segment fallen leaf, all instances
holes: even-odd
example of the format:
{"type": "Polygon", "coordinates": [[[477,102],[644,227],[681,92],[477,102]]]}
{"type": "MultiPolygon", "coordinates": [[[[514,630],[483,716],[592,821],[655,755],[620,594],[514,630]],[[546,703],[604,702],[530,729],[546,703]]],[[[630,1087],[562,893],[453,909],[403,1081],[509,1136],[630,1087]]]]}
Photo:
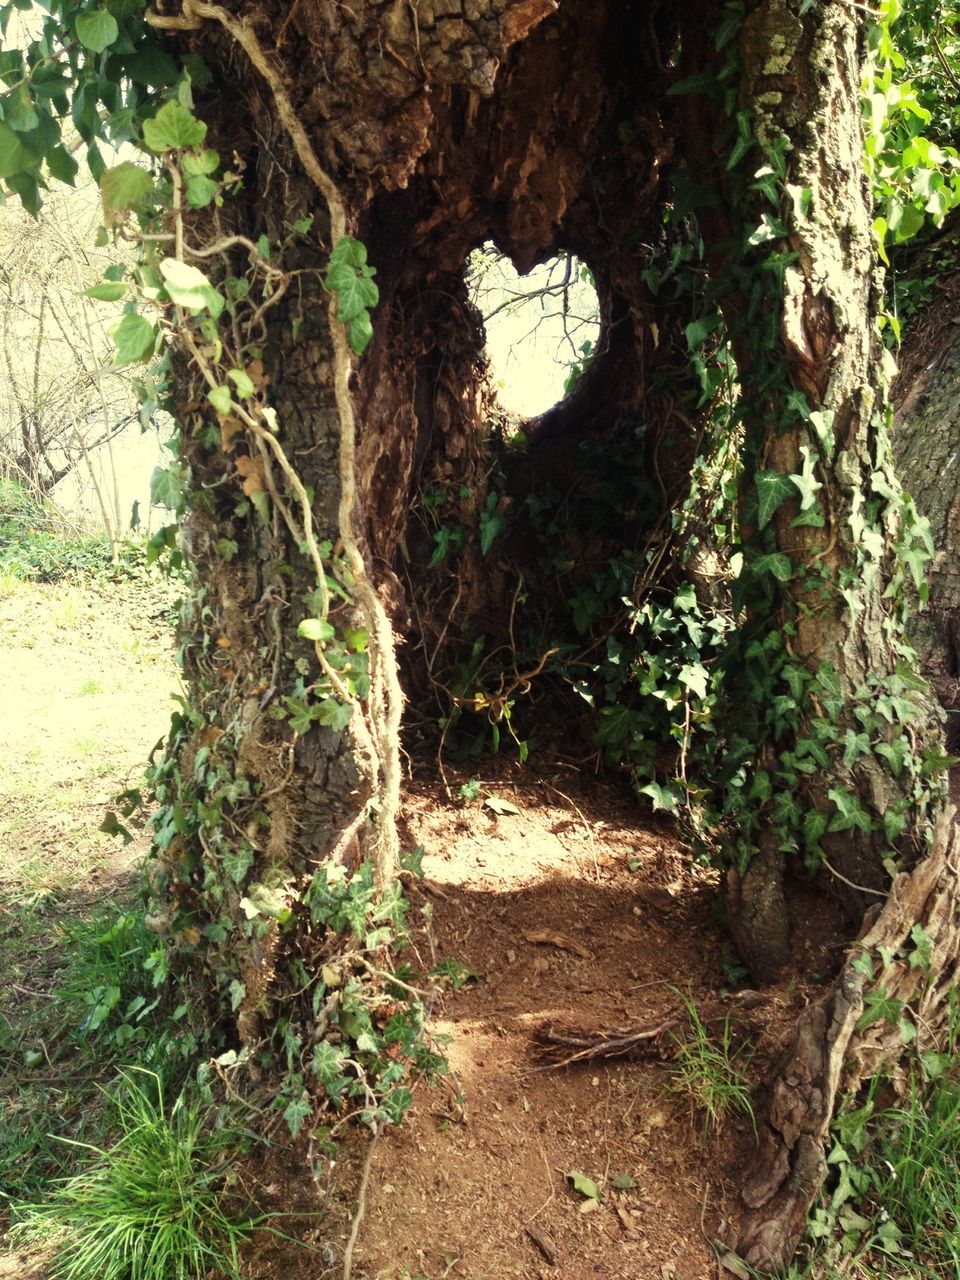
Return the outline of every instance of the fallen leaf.
{"type": "Polygon", "coordinates": [[[627,1172],[623,1172],[614,1177],[611,1184],[614,1189],[621,1190],[625,1190],[637,1187],[637,1181],[627,1172]]]}
{"type": "Polygon", "coordinates": [[[572,1170],[565,1175],[578,1193],[596,1202],[600,1201],[600,1191],[597,1183],[578,1170],[572,1170]]]}
{"type": "Polygon", "coordinates": [[[575,954],[583,958],[590,958],[591,953],[576,942],[563,934],[549,930],[537,930],[523,935],[526,940],[531,943],[552,945],[575,954]]]}
{"type": "Polygon", "coordinates": [[[494,795],[486,797],[484,802],[485,806],[492,810],[496,815],[511,814],[519,814],[521,811],[517,806],[508,801],[494,795]]]}
{"type": "Polygon", "coordinates": [[[542,1254],[549,1264],[554,1265],[558,1255],[556,1243],[549,1234],[528,1223],[524,1228],[525,1232],[542,1254]]]}
{"type": "Polygon", "coordinates": [[[579,1207],[579,1213],[584,1214],[588,1214],[594,1212],[599,1209],[599,1202],[593,1199],[587,1199],[582,1202],[579,1207]]]}
{"type": "Polygon", "coordinates": [[[637,1228],[639,1224],[637,1218],[635,1211],[630,1210],[619,1204],[616,1208],[617,1215],[628,1239],[637,1239],[639,1235],[637,1228]]]}
{"type": "Polygon", "coordinates": [[[639,886],[634,892],[641,901],[658,910],[665,910],[673,904],[674,894],[667,889],[657,886],[639,886]]]}
{"type": "Polygon", "coordinates": [[[722,1244],[715,1243],[714,1247],[720,1266],[740,1280],[751,1280],[753,1273],[744,1261],[734,1252],[722,1244]]]}
{"type": "Polygon", "coordinates": [[[243,425],[238,419],[227,416],[219,418],[219,424],[221,436],[221,447],[223,451],[228,450],[231,446],[235,437],[244,431],[243,425]]]}

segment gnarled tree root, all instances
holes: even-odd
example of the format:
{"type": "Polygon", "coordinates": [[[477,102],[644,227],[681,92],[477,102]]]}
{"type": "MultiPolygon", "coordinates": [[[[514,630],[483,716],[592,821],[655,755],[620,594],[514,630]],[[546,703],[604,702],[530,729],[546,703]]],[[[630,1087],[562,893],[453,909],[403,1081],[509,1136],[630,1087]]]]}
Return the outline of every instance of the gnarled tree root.
{"type": "Polygon", "coordinates": [[[803,1236],[807,1212],[827,1176],[826,1153],[831,1123],[841,1098],[855,1091],[862,1081],[882,1073],[905,1084],[903,1020],[916,1031],[909,1052],[944,1048],[949,992],[955,982],[960,943],[960,836],[951,807],[937,822],[931,853],[910,872],[896,877],[884,906],[851,950],[831,991],[802,1013],[793,1042],[773,1076],[758,1156],[741,1192],[748,1211],[737,1252],[751,1265],[765,1273],[786,1266],[803,1236]],[[917,924],[924,930],[918,947],[913,931],[917,924]],[[884,1015],[870,1022],[882,999],[884,1015]]]}

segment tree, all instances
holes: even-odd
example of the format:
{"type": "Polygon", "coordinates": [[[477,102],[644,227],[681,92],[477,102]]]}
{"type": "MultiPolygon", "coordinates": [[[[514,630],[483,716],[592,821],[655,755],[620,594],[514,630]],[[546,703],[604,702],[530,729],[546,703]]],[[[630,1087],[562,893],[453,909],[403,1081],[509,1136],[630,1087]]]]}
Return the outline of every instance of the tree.
{"type": "MultiPolygon", "coordinates": [[[[414,583],[433,554],[410,509],[431,486],[458,486],[457,517],[469,535],[449,572],[460,635],[478,618],[510,640],[509,568],[486,559],[501,507],[488,482],[482,330],[466,296],[463,263],[489,238],[522,270],[562,249],[584,260],[596,280],[602,327],[596,353],[565,402],[531,429],[527,452],[506,456],[507,490],[522,496],[526,476],[575,466],[579,442],[608,440],[613,422],[643,420],[636,448],[656,482],[642,498],[648,527],[666,529],[699,448],[699,420],[730,390],[720,431],[739,433],[737,631],[711,678],[723,703],[713,762],[703,766],[712,799],[706,829],[729,869],[733,935],[757,976],[773,977],[789,952],[788,867],[806,865],[837,889],[856,937],[868,904],[887,902],[809,1015],[773,1085],[758,1169],[749,1178],[745,1257],[768,1268],[790,1256],[826,1170],[824,1148],[841,1091],[898,1059],[912,1009],[919,1040],[936,1040],[946,1020],[945,988],[956,961],[954,846],[942,808],[943,754],[935,710],[903,636],[906,587],[927,556],[924,529],[890,467],[871,207],[858,102],[869,28],[857,6],[771,0],[673,6],[516,0],[224,6],[193,0],[153,11],[132,0],[109,0],[105,8],[58,3],[27,64],[8,56],[0,176],[31,205],[42,174],[65,166],[48,120],[68,106],[100,180],[107,225],[143,241],[145,258],[116,331],[118,359],[168,362],[182,445],[164,487],[178,498],[197,590],[183,648],[190,692],[159,771],[153,926],[169,939],[169,961],[227,1044],[285,1072],[285,1109],[293,1130],[309,1109],[306,1088],[358,1092],[374,1126],[397,1118],[406,1104],[400,1068],[383,1052],[387,1002],[363,994],[404,908],[395,891],[402,699],[394,644],[412,600],[397,574],[406,559],[414,583]],[[126,162],[106,168],[96,144],[103,131],[140,141],[155,159],[156,177],[126,162]],[[162,306],[159,322],[138,308],[143,295],[162,306]]],[[[532,678],[514,667],[496,707],[532,678]]],[[[425,678],[416,654],[404,663],[408,691],[425,678]]]]}

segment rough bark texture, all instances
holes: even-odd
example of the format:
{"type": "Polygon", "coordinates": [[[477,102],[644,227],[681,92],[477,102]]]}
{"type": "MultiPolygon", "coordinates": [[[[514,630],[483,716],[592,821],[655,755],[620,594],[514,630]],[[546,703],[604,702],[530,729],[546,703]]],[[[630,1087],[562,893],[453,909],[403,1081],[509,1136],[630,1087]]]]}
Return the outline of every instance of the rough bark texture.
{"type": "MultiPolygon", "coordinates": [[[[890,550],[896,531],[896,515],[890,511],[879,528],[867,529],[863,511],[872,494],[896,485],[876,421],[884,401],[880,353],[873,322],[880,298],[870,232],[871,198],[863,167],[862,129],[856,104],[861,80],[861,19],[843,3],[811,10],[779,0],[769,0],[753,9],[743,29],[740,105],[755,112],[754,132],[761,145],[788,138],[786,192],[808,192],[806,214],[784,200],[788,237],[781,247],[797,256],[784,269],[779,339],[784,382],[832,422],[832,433],[816,447],[807,423],[780,400],[756,399],[746,430],[745,504],[761,468],[788,476],[803,471],[803,450],[814,448],[825,527],[796,526],[800,501],[784,501],[774,516],[777,550],[789,556],[793,569],[780,612],[769,617],[770,628],[795,627],[789,649],[811,672],[828,663],[837,674],[847,706],[837,730],[855,726],[854,709],[870,679],[892,671],[896,660],[894,630],[884,596],[891,569],[890,550]]],[[[731,875],[731,901],[737,942],[757,976],[771,978],[787,959],[788,928],[771,920],[772,911],[784,916],[783,855],[772,832],[760,836],[762,859],[743,876],[731,875]]],[[[883,834],[854,828],[825,834],[821,842],[836,876],[832,885],[854,923],[889,882],[882,864],[883,834]]],[[[839,784],[860,797],[864,810],[881,816],[904,792],[880,759],[866,752],[847,770],[819,771],[803,781],[805,802],[823,813],[833,810],[826,790],[839,784]]],[[[743,328],[744,299],[733,294],[725,304],[745,385],[749,388],[757,359],[756,326],[743,328]]],[[[723,203],[704,218],[716,267],[723,270],[737,215],[723,203]]],[[[705,167],[703,176],[727,191],[719,140],[712,155],[692,133],[700,128],[693,106],[688,115],[689,149],[705,167]]],[[[714,56],[706,40],[686,55],[709,65],[714,56]]],[[[903,852],[915,858],[923,846],[907,837],[903,852]]],[[[757,201],[757,222],[767,206],[757,201]]]]}
{"type": "MultiPolygon", "coordinates": [[[[960,331],[955,320],[960,302],[960,275],[938,276],[935,261],[929,269],[938,281],[935,301],[909,326],[900,358],[901,371],[894,387],[896,415],[893,443],[899,474],[906,490],[913,496],[920,511],[929,521],[936,554],[927,571],[929,598],[926,608],[916,612],[910,633],[926,677],[931,681],[944,708],[953,713],[948,719],[948,744],[955,751],[960,727],[960,569],[954,549],[960,544],[960,493],[957,482],[960,453],[960,331]]],[[[932,254],[955,241],[957,228],[955,220],[931,249],[932,254]]],[[[926,274],[923,257],[917,273],[926,274]]]]}
{"type": "Polygon", "coordinates": [[[960,837],[952,809],[941,815],[931,853],[911,872],[897,876],[883,907],[852,949],[831,992],[803,1013],[792,1045],[773,1077],[757,1162],[745,1180],[742,1194],[748,1209],[738,1250],[748,1263],[766,1272],[786,1266],[804,1234],[807,1211],[827,1176],[826,1156],[832,1119],[842,1095],[854,1093],[862,1081],[895,1069],[903,1054],[901,1024],[880,1019],[863,1027],[864,1002],[873,994],[900,1001],[916,1033],[918,1051],[945,1051],[948,1001],[956,980],[960,945],[960,837]],[[929,964],[910,964],[916,946],[910,934],[918,923],[932,941],[929,964]],[[864,957],[868,956],[873,974],[865,976],[864,957]]]}

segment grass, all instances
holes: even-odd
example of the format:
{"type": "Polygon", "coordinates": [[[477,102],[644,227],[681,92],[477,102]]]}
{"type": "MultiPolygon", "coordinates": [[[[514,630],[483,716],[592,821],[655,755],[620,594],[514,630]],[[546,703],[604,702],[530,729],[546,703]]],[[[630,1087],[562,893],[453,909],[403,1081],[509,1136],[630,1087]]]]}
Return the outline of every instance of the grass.
{"type": "Polygon", "coordinates": [[[875,1112],[876,1081],[864,1106],[840,1115],[829,1161],[835,1173],[831,1202],[814,1210],[809,1226],[810,1253],[806,1263],[790,1268],[784,1280],[936,1280],[960,1275],[960,1079],[956,1070],[955,1045],[949,1054],[935,1055],[947,1069],[933,1079],[914,1078],[901,1105],[875,1112]]]}
{"type": "Polygon", "coordinates": [[[74,572],[88,572],[105,568],[111,564],[113,553],[109,539],[103,534],[86,533],[72,528],[52,504],[36,496],[12,478],[0,477],[0,589],[5,596],[11,594],[13,582],[26,579],[54,581],[74,572]]]}
{"type": "Polygon", "coordinates": [[[46,1201],[19,1206],[12,1234],[17,1243],[57,1249],[48,1271],[49,1280],[193,1280],[211,1273],[238,1276],[238,1245],[262,1221],[230,1212],[227,1153],[239,1135],[229,1130],[212,1131],[199,1105],[181,1096],[167,1109],[160,1078],[149,1071],[126,1072],[113,1105],[120,1136],[109,1149],[69,1142],[92,1157],[85,1169],[61,1180],[46,1201]]]}
{"type": "Polygon", "coordinates": [[[715,1131],[736,1112],[748,1116],[756,1136],[756,1125],[749,1082],[742,1069],[749,1063],[749,1056],[733,1047],[729,1019],[724,1019],[718,1039],[712,1038],[692,999],[683,997],[688,1019],[686,1034],[677,1038],[677,1049],[673,1063],[670,1090],[686,1098],[696,1112],[702,1115],[705,1131],[715,1131]]]}

